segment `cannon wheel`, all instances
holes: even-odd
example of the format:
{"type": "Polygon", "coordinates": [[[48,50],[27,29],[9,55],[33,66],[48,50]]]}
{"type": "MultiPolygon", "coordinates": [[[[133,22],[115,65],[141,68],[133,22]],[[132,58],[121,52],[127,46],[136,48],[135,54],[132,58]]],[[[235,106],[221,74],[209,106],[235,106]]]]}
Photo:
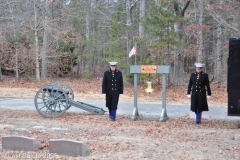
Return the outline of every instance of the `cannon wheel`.
{"type": "MultiPolygon", "coordinates": [[[[63,82],[54,82],[49,85],[52,85],[57,86],[61,88],[65,91],[67,92],[68,99],[70,100],[74,100],[74,95],[73,91],[70,86],[63,82]]],[[[71,106],[69,103],[67,110],[71,107],[71,106]]]]}
{"type": "Polygon", "coordinates": [[[35,106],[38,112],[43,116],[47,118],[55,118],[60,116],[65,113],[69,106],[68,102],[69,102],[67,93],[61,88],[57,86],[52,85],[48,85],[43,87],[37,92],[34,100],[35,106]],[[48,89],[46,88],[51,88],[53,89],[48,89]]]}

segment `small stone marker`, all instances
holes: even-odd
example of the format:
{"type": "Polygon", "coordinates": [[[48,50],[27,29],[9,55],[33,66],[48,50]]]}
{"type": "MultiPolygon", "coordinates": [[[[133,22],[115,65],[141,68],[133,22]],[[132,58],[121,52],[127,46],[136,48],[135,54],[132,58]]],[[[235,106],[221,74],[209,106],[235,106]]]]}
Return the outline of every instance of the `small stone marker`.
{"type": "Polygon", "coordinates": [[[27,151],[38,151],[41,147],[42,149],[42,144],[37,140],[34,138],[25,137],[21,136],[3,136],[2,139],[2,149],[10,150],[27,151]]]}
{"type": "Polygon", "coordinates": [[[60,139],[56,139],[52,140],[49,140],[49,153],[54,153],[67,155],[72,156],[87,156],[89,155],[91,151],[89,147],[87,145],[80,141],[75,141],[60,139]]]}

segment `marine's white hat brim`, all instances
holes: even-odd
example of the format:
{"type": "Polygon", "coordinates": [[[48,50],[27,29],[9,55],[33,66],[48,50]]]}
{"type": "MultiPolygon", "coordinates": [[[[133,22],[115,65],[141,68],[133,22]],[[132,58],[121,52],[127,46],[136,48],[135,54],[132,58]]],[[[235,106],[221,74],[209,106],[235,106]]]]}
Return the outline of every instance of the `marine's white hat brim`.
{"type": "Polygon", "coordinates": [[[116,66],[118,62],[107,62],[111,65],[109,66],[116,66]]]}
{"type": "Polygon", "coordinates": [[[195,63],[196,68],[201,68],[205,65],[204,64],[200,63],[195,63]]]}

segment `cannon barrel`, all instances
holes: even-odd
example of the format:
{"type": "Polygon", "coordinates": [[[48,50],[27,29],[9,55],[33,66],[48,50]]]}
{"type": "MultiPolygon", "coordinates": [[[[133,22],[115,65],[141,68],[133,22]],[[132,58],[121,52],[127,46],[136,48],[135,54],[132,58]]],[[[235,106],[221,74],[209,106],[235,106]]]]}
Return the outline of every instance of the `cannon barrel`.
{"type": "Polygon", "coordinates": [[[70,104],[73,106],[74,106],[81,109],[89,112],[95,114],[99,114],[101,115],[105,113],[107,111],[105,111],[101,108],[93,106],[94,105],[88,104],[83,102],[70,100],[69,103],[70,104]]]}

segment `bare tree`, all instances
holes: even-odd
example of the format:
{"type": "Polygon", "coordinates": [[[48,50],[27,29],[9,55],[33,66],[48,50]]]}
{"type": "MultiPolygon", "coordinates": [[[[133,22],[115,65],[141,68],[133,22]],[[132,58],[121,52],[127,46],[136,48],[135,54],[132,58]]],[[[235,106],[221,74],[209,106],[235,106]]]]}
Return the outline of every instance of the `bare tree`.
{"type": "Polygon", "coordinates": [[[39,62],[39,50],[38,35],[38,27],[37,29],[38,25],[37,16],[36,1],[38,0],[34,0],[34,30],[33,28],[34,32],[35,46],[35,60],[36,70],[35,68],[36,74],[35,72],[36,76],[36,78],[39,82],[40,79],[40,75],[39,62]]]}
{"type": "MultiPolygon", "coordinates": [[[[202,30],[201,28],[196,32],[198,32],[197,35],[198,33],[197,43],[200,48],[196,54],[196,61],[198,62],[202,62],[202,58],[203,54],[202,52],[203,46],[203,37],[202,30]]],[[[201,27],[203,24],[203,11],[204,13],[203,6],[203,1],[201,0],[197,0],[198,4],[198,23],[201,27]]]]}
{"type": "Polygon", "coordinates": [[[45,3],[45,7],[44,22],[44,26],[43,31],[44,29],[43,38],[43,43],[41,51],[42,67],[41,77],[44,79],[47,77],[47,50],[48,38],[47,40],[48,34],[48,18],[49,6],[48,8],[49,4],[49,0],[46,0],[45,3]]]}
{"type": "Polygon", "coordinates": [[[224,53],[223,44],[227,41],[229,41],[224,38],[227,32],[228,34],[232,32],[236,35],[240,34],[240,31],[237,26],[239,25],[238,21],[239,19],[237,15],[239,14],[239,11],[237,3],[233,1],[229,1],[227,2],[220,0],[220,2],[213,3],[209,3],[212,1],[206,1],[206,8],[207,12],[213,19],[211,26],[213,28],[213,32],[214,38],[216,40],[212,48],[214,54],[213,56],[214,58],[212,62],[209,62],[214,65],[213,71],[214,69],[214,77],[215,81],[219,83],[220,81],[221,83],[224,78],[224,70],[226,71],[227,66],[228,65],[224,64],[225,59],[223,57],[227,55],[226,52],[224,56],[224,53]]]}
{"type": "MultiPolygon", "coordinates": [[[[226,12],[219,12],[219,4],[213,5],[211,5],[210,1],[207,1],[207,7],[206,9],[208,12],[213,18],[216,22],[222,26],[226,26],[225,27],[230,29],[234,31],[236,34],[240,35],[239,22],[239,6],[240,6],[238,1],[238,3],[233,0],[230,0],[227,5],[225,1],[224,5],[225,3],[224,11],[226,12]],[[221,14],[226,14],[227,12],[227,15],[225,16],[221,16],[221,14]],[[230,22],[232,23],[229,23],[230,22]]],[[[220,1],[220,4],[223,5],[223,1],[220,1]]]]}
{"type": "MultiPolygon", "coordinates": [[[[143,25],[144,20],[145,22],[146,16],[146,0],[140,0],[139,19],[140,20],[139,25],[139,38],[143,38],[145,34],[145,29],[143,25]]],[[[141,52],[140,54],[142,55],[141,52]]],[[[143,57],[145,56],[140,56],[143,57]]],[[[145,50],[144,52],[146,52],[145,50]]]]}
{"type": "Polygon", "coordinates": [[[131,48],[133,37],[132,39],[133,33],[132,29],[133,31],[132,25],[133,21],[132,18],[133,8],[137,5],[135,4],[139,1],[137,0],[135,0],[133,3],[132,0],[127,0],[126,3],[126,23],[128,24],[126,24],[128,28],[127,31],[127,46],[126,44],[127,48],[127,52],[128,54],[131,48]]]}
{"type": "Polygon", "coordinates": [[[145,29],[142,23],[142,22],[146,20],[145,19],[146,5],[146,0],[140,0],[140,4],[139,17],[140,22],[139,25],[139,36],[142,37],[143,37],[145,33],[145,29]]]}
{"type": "MultiPolygon", "coordinates": [[[[0,65],[2,69],[3,73],[10,72],[18,77],[29,71],[35,74],[37,80],[51,76],[48,72],[60,68],[60,64],[62,60],[66,60],[68,64],[64,65],[69,68],[69,62],[74,69],[73,60],[77,55],[77,61],[78,69],[82,75],[85,73],[91,76],[97,72],[95,68],[105,69],[104,63],[112,58],[117,58],[123,62],[128,62],[128,54],[132,47],[134,38],[145,37],[144,41],[140,40],[138,42],[141,48],[138,52],[141,58],[147,52],[142,51],[143,46],[150,51],[154,41],[161,43],[156,47],[157,53],[149,54],[150,63],[161,63],[163,58],[166,65],[171,65],[172,69],[171,81],[173,84],[180,85],[184,84],[184,73],[195,60],[206,63],[206,68],[212,72],[217,81],[222,81],[226,72],[227,43],[230,36],[236,36],[240,35],[239,27],[240,23],[239,12],[239,3],[235,0],[221,1],[205,0],[207,1],[175,0],[168,1],[158,0],[153,1],[139,0],[71,0],[67,1],[37,0],[32,1],[28,0],[2,0],[0,3],[0,56],[5,58],[0,60],[0,65]],[[142,22],[145,20],[145,15],[152,16],[154,21],[154,13],[148,14],[151,10],[150,8],[154,2],[159,6],[159,17],[162,24],[154,26],[155,28],[144,26],[142,22]],[[184,56],[190,58],[189,63],[184,64],[186,60],[184,56]],[[151,35],[149,42],[144,35],[151,35]],[[34,62],[34,67],[26,65],[34,62]],[[207,33],[203,28],[208,27],[207,33]],[[62,58],[63,55],[71,60],[62,58]],[[158,31],[164,34],[157,35],[158,31]],[[157,27],[163,27],[159,31],[157,27]],[[188,21],[184,21],[187,16],[188,21]],[[190,29],[190,32],[185,30],[190,29]]],[[[127,69],[129,64],[120,63],[127,69]]],[[[158,23],[156,18],[153,23],[158,23]]]]}
{"type": "MultiPolygon", "coordinates": [[[[176,85],[183,85],[185,84],[184,79],[184,57],[182,53],[184,52],[184,48],[180,47],[181,46],[176,46],[177,50],[172,52],[174,52],[174,56],[173,75],[173,83],[176,85]]],[[[180,18],[184,18],[185,13],[191,1],[192,0],[188,0],[185,4],[185,0],[181,0],[179,1],[174,2],[174,9],[176,16],[180,17],[180,18]]],[[[176,38],[183,44],[185,44],[186,40],[185,36],[181,33],[184,33],[184,24],[183,19],[181,21],[177,22],[174,23],[174,28],[175,32],[180,33],[178,37],[176,38]]]]}

